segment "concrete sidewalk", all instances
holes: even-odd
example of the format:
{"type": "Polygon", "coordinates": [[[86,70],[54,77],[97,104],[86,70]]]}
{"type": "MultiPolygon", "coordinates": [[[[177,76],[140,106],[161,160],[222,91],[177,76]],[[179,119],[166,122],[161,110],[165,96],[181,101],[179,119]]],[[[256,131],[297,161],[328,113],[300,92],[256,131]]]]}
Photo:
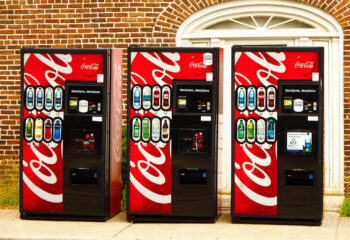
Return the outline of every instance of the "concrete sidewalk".
{"type": "Polygon", "coordinates": [[[282,240],[286,239],[309,240],[313,239],[322,240],[350,240],[350,218],[340,218],[338,213],[332,212],[325,212],[322,227],[298,226],[272,225],[231,224],[229,215],[222,215],[216,224],[132,224],[126,221],[125,212],[119,214],[113,218],[106,222],[100,222],[38,221],[20,220],[18,211],[12,210],[0,210],[0,239],[93,239],[142,240],[147,239],[158,240],[165,239],[169,240],[182,239],[199,239],[203,240],[224,239],[242,239],[246,240],[253,239],[277,239],[282,240]]]}

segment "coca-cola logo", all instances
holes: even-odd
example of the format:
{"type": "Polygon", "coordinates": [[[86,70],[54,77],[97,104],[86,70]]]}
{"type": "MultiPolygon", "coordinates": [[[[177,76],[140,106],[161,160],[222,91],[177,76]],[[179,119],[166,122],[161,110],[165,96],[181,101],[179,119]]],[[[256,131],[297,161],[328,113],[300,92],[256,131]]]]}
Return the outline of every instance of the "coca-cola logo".
{"type": "Polygon", "coordinates": [[[188,63],[188,67],[192,73],[199,76],[203,75],[203,78],[207,77],[205,76],[205,72],[206,74],[208,68],[207,67],[204,63],[203,60],[203,54],[198,54],[200,55],[195,55],[190,58],[188,63]]]}
{"type": "Polygon", "coordinates": [[[84,58],[82,63],[81,64],[80,69],[83,73],[85,75],[91,77],[97,75],[100,69],[100,63],[93,59],[84,58]]]}
{"type": "Polygon", "coordinates": [[[197,63],[193,62],[190,62],[189,67],[191,69],[197,68],[198,69],[205,69],[208,67],[202,62],[197,63]]]}
{"type": "Polygon", "coordinates": [[[306,75],[310,74],[314,71],[316,63],[315,64],[315,60],[308,56],[298,56],[294,65],[294,68],[297,73],[301,75],[306,75]]]}
{"type": "Polygon", "coordinates": [[[313,69],[314,67],[314,62],[310,61],[308,62],[303,62],[305,63],[300,62],[296,62],[295,65],[296,70],[298,68],[302,69],[304,68],[309,69],[313,69]]]}

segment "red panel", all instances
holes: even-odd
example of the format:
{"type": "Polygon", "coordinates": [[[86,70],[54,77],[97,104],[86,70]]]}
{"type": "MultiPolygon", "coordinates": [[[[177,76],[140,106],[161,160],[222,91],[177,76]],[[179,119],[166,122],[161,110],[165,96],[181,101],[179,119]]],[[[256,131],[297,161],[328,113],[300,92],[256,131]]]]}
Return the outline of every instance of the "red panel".
{"type": "MultiPolygon", "coordinates": [[[[130,184],[129,207],[131,212],[171,213],[171,141],[163,145],[156,145],[151,142],[146,144],[142,143],[135,144],[130,138],[130,147],[129,151],[130,157],[130,184]]],[[[137,84],[143,86],[147,84],[151,86],[156,85],[162,86],[166,85],[173,86],[173,79],[180,79],[207,80],[207,73],[213,73],[212,65],[208,66],[203,64],[203,52],[199,53],[189,52],[131,52],[131,87],[137,84]]],[[[134,116],[143,117],[166,117],[171,118],[172,108],[167,111],[136,111],[130,106],[130,115],[129,122],[134,116]]]]}
{"type": "MultiPolygon", "coordinates": [[[[63,212],[63,187],[62,176],[63,158],[62,154],[63,150],[63,141],[56,143],[52,141],[48,143],[42,142],[28,142],[24,139],[22,139],[23,146],[22,153],[23,174],[22,205],[23,210],[28,211],[63,212]]],[[[54,87],[61,86],[64,88],[66,80],[93,81],[97,81],[97,74],[103,74],[103,54],[36,54],[26,53],[24,56],[24,87],[31,85],[35,87],[39,85],[45,87],[50,86],[54,87]]],[[[29,111],[23,106],[23,121],[28,117],[36,118],[40,117],[44,119],[48,117],[53,118],[59,118],[63,119],[63,114],[64,110],[57,112],[53,110],[49,111],[44,110],[40,111],[35,110],[29,111]]]]}
{"type": "Polygon", "coordinates": [[[111,133],[110,137],[111,147],[110,174],[110,217],[120,211],[121,205],[121,172],[122,150],[122,75],[123,51],[120,49],[113,49],[112,52],[112,64],[111,68],[112,72],[111,87],[111,133]]]}
{"type": "MultiPolygon", "coordinates": [[[[234,214],[261,215],[277,215],[277,146],[276,142],[271,145],[246,144],[248,143],[240,144],[234,139],[234,179],[235,183],[234,190],[234,214]]],[[[235,75],[234,84],[235,88],[240,85],[248,86],[251,85],[257,86],[262,85],[266,87],[273,85],[277,87],[279,79],[302,80],[311,80],[313,77],[313,73],[319,73],[318,58],[318,52],[281,52],[277,53],[261,52],[235,52],[235,75]]],[[[238,118],[242,117],[246,119],[251,117],[255,119],[270,117],[277,119],[277,109],[272,113],[263,113],[256,111],[249,113],[248,111],[240,112],[234,105],[234,113],[235,123],[238,118]]]]}

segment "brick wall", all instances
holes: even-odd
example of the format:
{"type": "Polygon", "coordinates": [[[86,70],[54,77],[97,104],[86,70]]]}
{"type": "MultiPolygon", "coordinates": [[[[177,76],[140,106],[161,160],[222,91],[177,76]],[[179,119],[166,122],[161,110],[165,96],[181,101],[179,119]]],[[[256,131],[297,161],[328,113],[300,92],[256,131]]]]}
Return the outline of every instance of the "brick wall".
{"type": "MultiPolygon", "coordinates": [[[[216,4],[224,1],[218,0],[113,0],[0,0],[0,128],[0,184],[5,184],[18,179],[18,174],[20,95],[20,58],[19,51],[21,47],[87,48],[122,48],[126,49],[128,45],[163,46],[175,46],[175,39],[176,31],[184,20],[193,13],[210,5],[216,4]]],[[[311,4],[333,15],[342,26],[345,34],[344,50],[345,124],[345,172],[346,192],[350,197],[350,44],[350,1],[327,0],[297,0],[307,4],[311,4]]],[[[126,55],[124,55],[124,95],[126,92],[126,55]]]]}

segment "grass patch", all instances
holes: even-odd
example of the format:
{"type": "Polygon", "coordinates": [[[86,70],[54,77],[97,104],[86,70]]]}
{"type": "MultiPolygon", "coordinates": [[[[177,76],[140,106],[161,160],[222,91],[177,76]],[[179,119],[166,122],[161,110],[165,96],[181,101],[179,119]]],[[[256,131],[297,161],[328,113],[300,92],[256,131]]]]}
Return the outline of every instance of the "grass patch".
{"type": "Polygon", "coordinates": [[[19,207],[19,188],[18,183],[12,183],[12,184],[1,186],[0,187],[0,209],[18,209],[19,207]]]}
{"type": "Polygon", "coordinates": [[[340,215],[343,217],[350,217],[350,198],[346,198],[344,201],[343,206],[342,204],[340,215]]]}

